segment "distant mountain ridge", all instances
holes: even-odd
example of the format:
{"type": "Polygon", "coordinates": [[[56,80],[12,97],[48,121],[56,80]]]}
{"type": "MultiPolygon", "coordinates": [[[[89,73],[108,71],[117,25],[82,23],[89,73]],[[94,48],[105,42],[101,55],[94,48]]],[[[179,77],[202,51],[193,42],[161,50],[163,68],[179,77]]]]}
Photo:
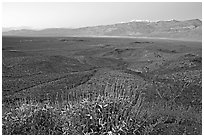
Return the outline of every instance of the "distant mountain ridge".
{"type": "Polygon", "coordinates": [[[196,40],[202,40],[202,21],[198,19],[191,19],[193,20],[179,21],[175,20],[163,21],[154,21],[156,22],[148,21],[134,21],[122,23],[113,24],[109,25],[105,25],[86,27],[72,29],[68,28],[52,28],[40,30],[32,30],[26,29],[16,30],[12,30],[5,32],[3,32],[3,36],[21,36],[42,37],[40,36],[49,37],[57,37],[76,36],[74,37],[83,36],[121,36],[142,37],[148,37],[169,38],[181,39],[196,40]]]}

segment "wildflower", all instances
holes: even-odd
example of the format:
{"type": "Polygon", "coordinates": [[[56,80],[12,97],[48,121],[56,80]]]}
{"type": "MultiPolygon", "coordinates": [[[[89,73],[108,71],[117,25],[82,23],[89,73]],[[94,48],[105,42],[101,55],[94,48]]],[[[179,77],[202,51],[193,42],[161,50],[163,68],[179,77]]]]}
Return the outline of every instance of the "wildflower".
{"type": "Polygon", "coordinates": [[[108,135],[113,135],[112,131],[108,131],[108,135]]]}

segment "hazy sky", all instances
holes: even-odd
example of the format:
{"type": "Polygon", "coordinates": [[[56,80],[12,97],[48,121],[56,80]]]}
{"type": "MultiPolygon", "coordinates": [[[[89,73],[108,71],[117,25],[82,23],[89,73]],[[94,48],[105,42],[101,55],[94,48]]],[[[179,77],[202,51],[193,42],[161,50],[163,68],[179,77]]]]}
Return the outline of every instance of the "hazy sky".
{"type": "Polygon", "coordinates": [[[98,25],[112,24],[120,22],[127,22],[133,20],[165,20],[174,19],[179,20],[196,19],[194,18],[202,19],[202,2],[194,3],[182,3],[174,2],[166,3],[157,2],[151,3],[147,2],[143,3],[136,2],[120,3],[78,3],[42,3],[43,2],[35,3],[9,3],[3,3],[3,27],[20,27],[25,26],[35,28],[39,28],[64,27],[80,27],[98,25]]]}

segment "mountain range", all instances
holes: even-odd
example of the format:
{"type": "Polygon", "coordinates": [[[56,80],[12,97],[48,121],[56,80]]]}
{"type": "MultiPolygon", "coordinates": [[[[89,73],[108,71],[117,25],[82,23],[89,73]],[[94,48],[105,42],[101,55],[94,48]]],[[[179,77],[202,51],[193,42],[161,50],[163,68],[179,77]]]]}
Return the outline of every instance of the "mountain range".
{"type": "Polygon", "coordinates": [[[137,20],[129,22],[106,25],[94,26],[78,28],[70,29],[72,28],[52,28],[40,30],[23,29],[17,30],[10,30],[2,32],[3,37],[4,36],[20,36],[41,37],[68,37],[72,36],[77,37],[83,36],[87,37],[92,36],[106,36],[111,37],[109,36],[131,37],[139,37],[162,38],[179,39],[192,40],[201,41],[202,39],[202,21],[198,19],[193,19],[191,20],[179,21],[175,20],[161,21],[137,21],[137,20]]]}

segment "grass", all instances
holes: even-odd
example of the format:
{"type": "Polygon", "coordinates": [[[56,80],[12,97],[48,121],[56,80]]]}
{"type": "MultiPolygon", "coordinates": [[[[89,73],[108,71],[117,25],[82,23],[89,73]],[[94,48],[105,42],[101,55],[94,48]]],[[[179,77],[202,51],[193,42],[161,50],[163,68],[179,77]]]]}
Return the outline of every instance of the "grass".
{"type": "Polygon", "coordinates": [[[76,135],[126,135],[137,135],[160,134],[201,134],[201,115],[197,114],[191,107],[187,108],[183,106],[179,106],[173,102],[160,101],[149,103],[145,102],[145,92],[133,90],[133,94],[125,95],[121,95],[114,89],[108,89],[110,94],[106,95],[89,96],[79,100],[72,101],[66,100],[62,102],[57,101],[53,102],[49,99],[43,102],[38,102],[34,100],[27,100],[19,101],[17,105],[10,107],[7,111],[3,113],[2,121],[3,123],[2,130],[4,135],[76,135]]]}

